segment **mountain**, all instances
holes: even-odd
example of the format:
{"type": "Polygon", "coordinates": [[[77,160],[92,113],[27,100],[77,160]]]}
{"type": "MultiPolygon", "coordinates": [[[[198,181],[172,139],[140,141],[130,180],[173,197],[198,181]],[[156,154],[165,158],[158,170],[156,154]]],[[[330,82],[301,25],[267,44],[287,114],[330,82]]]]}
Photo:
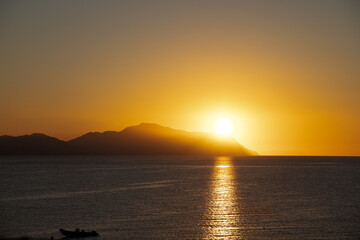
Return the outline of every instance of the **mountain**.
{"type": "Polygon", "coordinates": [[[68,143],[60,140],[53,137],[50,137],[46,135],[38,133],[34,133],[34,134],[15,137],[11,136],[3,135],[5,136],[0,136],[0,155],[39,155],[64,154],[68,153],[68,143]]]}
{"type": "Polygon", "coordinates": [[[230,137],[222,137],[212,134],[188,132],[165,127],[155,124],[143,123],[139,125],[125,128],[122,132],[113,131],[99,132],[91,132],[67,142],[41,134],[35,134],[16,137],[4,136],[0,136],[0,155],[47,155],[51,154],[56,155],[72,154],[79,155],[255,155],[256,153],[245,148],[234,139],[230,137]]]}

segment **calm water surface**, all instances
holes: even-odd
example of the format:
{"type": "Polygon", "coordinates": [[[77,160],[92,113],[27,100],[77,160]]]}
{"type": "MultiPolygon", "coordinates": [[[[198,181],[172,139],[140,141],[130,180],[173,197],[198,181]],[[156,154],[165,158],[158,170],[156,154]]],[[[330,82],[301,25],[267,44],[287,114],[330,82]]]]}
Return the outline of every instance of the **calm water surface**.
{"type": "Polygon", "coordinates": [[[97,240],[114,239],[360,239],[360,158],[322,157],[247,157],[233,158],[221,157],[217,158],[175,157],[0,157],[0,236],[9,237],[23,235],[48,238],[52,236],[61,238],[58,228],[73,229],[97,230],[101,235],[97,240]]]}

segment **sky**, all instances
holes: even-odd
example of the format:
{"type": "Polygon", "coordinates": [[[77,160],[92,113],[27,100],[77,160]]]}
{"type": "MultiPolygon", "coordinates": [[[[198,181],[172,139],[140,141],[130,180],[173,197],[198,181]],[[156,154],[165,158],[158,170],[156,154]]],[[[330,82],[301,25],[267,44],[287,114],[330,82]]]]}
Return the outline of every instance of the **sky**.
{"type": "Polygon", "coordinates": [[[90,131],[121,130],[128,126],[149,122],[190,131],[211,132],[216,118],[225,117],[232,119],[234,127],[233,136],[244,146],[265,155],[360,155],[360,3],[354,0],[252,1],[209,0],[205,1],[146,1],[135,0],[123,1],[59,1],[35,1],[2,0],[0,4],[0,135],[21,135],[40,132],[66,141],[90,131]]]}

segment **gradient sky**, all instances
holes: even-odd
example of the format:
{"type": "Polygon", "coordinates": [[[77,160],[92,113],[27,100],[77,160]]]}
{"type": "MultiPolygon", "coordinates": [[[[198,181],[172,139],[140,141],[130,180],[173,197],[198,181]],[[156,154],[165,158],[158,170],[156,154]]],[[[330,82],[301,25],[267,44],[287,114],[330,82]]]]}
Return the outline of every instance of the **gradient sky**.
{"type": "Polygon", "coordinates": [[[19,135],[40,132],[66,140],[90,131],[121,130],[125,127],[143,122],[152,122],[178,129],[210,132],[216,118],[226,116],[232,119],[235,128],[233,135],[243,145],[262,154],[337,155],[360,155],[360,5],[358,1],[319,1],[267,1],[198,1],[140,1],[136,0],[122,1],[4,1],[0,1],[0,134],[19,135]]]}

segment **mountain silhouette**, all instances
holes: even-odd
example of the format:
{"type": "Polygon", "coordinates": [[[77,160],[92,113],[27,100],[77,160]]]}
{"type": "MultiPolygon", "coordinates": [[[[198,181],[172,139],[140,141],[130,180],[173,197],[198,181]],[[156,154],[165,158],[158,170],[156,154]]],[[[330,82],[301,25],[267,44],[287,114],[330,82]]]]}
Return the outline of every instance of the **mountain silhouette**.
{"type": "Polygon", "coordinates": [[[5,136],[0,136],[0,155],[42,155],[61,154],[68,153],[69,149],[68,148],[68,143],[52,137],[42,134],[38,133],[34,133],[34,134],[15,137],[11,136],[3,135],[5,136]]]}
{"type": "Polygon", "coordinates": [[[128,127],[120,132],[113,131],[99,132],[91,132],[66,142],[43,134],[35,134],[16,137],[8,136],[0,136],[0,155],[214,155],[256,155],[256,153],[247,149],[238,143],[234,138],[204,133],[182,131],[173,129],[155,124],[147,123],[143,123],[139,125],[128,127]]]}

